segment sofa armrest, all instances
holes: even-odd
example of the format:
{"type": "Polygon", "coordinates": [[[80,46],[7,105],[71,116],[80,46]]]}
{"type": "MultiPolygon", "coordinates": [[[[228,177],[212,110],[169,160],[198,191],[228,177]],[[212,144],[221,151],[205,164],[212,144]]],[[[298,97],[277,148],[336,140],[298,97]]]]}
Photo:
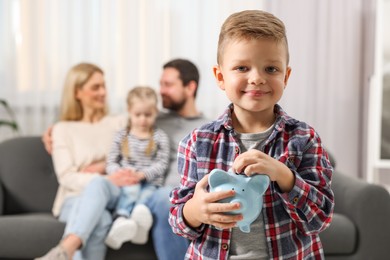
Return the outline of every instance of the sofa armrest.
{"type": "Polygon", "coordinates": [[[358,246],[355,253],[360,256],[358,259],[384,259],[388,256],[388,247],[383,246],[383,241],[390,241],[390,195],[388,191],[381,186],[368,183],[353,177],[342,174],[336,171],[333,176],[332,186],[335,196],[335,212],[346,216],[356,225],[358,234],[358,246]],[[373,255],[378,256],[373,258],[373,255]]]}

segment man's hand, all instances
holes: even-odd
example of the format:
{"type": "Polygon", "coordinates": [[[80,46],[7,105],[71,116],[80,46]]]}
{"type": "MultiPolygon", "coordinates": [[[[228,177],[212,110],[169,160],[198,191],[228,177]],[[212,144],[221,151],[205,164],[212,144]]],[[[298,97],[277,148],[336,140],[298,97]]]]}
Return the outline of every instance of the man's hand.
{"type": "Polygon", "coordinates": [[[47,152],[50,154],[52,153],[52,134],[53,126],[49,126],[44,133],[42,137],[42,141],[47,152]]]}
{"type": "Polygon", "coordinates": [[[222,199],[234,196],[235,194],[234,190],[214,192],[209,193],[207,190],[208,182],[208,175],[206,175],[197,183],[193,197],[185,203],[183,211],[184,218],[187,224],[194,228],[199,227],[202,223],[209,224],[222,229],[226,229],[235,227],[238,221],[242,220],[243,216],[240,214],[232,215],[224,214],[227,212],[236,210],[240,208],[240,203],[222,203],[216,202],[222,199]]]}

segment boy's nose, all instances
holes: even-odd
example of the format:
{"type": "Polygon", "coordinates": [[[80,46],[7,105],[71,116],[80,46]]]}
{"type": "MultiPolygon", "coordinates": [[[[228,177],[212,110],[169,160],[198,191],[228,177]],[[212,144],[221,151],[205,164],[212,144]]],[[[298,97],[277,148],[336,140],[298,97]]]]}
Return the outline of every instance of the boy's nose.
{"type": "Polygon", "coordinates": [[[265,78],[261,75],[262,74],[256,71],[253,71],[250,76],[249,81],[250,84],[255,85],[265,84],[265,78]]]}

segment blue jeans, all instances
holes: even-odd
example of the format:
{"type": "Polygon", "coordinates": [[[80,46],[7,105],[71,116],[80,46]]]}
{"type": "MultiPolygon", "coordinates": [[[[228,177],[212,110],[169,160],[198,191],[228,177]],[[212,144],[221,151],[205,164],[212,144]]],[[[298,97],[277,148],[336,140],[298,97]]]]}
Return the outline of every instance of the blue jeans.
{"type": "Polygon", "coordinates": [[[168,187],[163,187],[156,190],[149,199],[146,204],[151,211],[153,216],[154,222],[152,229],[152,234],[154,246],[157,256],[159,260],[183,260],[187,249],[189,244],[188,240],[173,233],[172,229],[168,222],[169,212],[171,205],[169,198],[169,194],[172,188],[168,187]]]}
{"type": "Polygon", "coordinates": [[[104,241],[113,221],[111,212],[115,207],[120,193],[120,189],[105,178],[99,176],[95,178],[89,183],[80,196],[67,198],[64,203],[61,209],[59,220],[66,223],[64,237],[70,234],[74,234],[81,238],[82,242],[82,248],[75,254],[74,259],[97,260],[104,260],[107,248],[106,247],[104,241]]]}
{"type": "Polygon", "coordinates": [[[121,192],[120,193],[119,199],[116,206],[115,215],[118,216],[130,217],[130,215],[135,205],[145,204],[146,202],[157,188],[157,187],[148,183],[140,183],[142,184],[137,184],[129,186],[125,186],[120,188],[121,192]]]}

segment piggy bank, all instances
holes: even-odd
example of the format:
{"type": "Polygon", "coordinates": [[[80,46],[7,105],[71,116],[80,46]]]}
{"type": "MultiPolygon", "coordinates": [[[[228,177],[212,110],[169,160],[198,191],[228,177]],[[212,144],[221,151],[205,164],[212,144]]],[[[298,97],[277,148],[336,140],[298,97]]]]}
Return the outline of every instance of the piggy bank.
{"type": "Polygon", "coordinates": [[[210,173],[208,181],[210,188],[210,192],[230,190],[235,190],[235,196],[221,200],[218,202],[233,203],[240,202],[240,209],[233,211],[227,213],[230,214],[242,214],[243,218],[241,221],[237,222],[238,226],[242,232],[249,233],[250,231],[250,225],[259,215],[262,209],[263,201],[263,195],[267,189],[270,183],[269,177],[266,175],[254,175],[250,177],[236,174],[230,171],[228,172],[218,169],[213,169],[210,173]]]}

